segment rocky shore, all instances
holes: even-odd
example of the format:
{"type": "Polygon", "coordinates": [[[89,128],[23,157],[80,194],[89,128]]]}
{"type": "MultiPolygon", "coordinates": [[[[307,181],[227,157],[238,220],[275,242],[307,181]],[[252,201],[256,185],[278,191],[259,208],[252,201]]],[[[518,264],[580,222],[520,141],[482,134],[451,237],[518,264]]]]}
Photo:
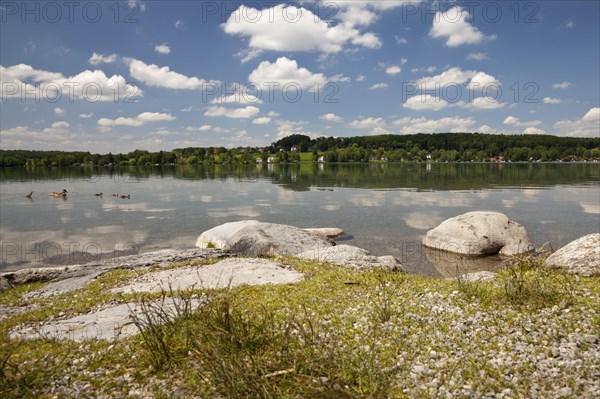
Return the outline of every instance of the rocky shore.
{"type": "MultiPolygon", "coordinates": [[[[344,233],[338,229],[303,229],[254,221],[231,222],[200,234],[195,249],[184,251],[167,250],[86,264],[4,273],[0,278],[0,331],[0,357],[7,360],[0,370],[1,397],[246,397],[248,393],[269,392],[269,397],[465,397],[486,398],[575,397],[594,398],[600,396],[600,284],[600,234],[592,234],[562,248],[547,259],[528,254],[533,248],[523,227],[499,214],[473,212],[444,222],[425,236],[424,244],[435,249],[472,255],[523,254],[507,262],[511,267],[495,273],[485,272],[462,275],[446,280],[403,274],[400,261],[391,256],[375,256],[360,248],[335,244],[335,238],[344,233]],[[216,349],[200,337],[215,332],[201,329],[204,322],[222,311],[223,297],[227,300],[226,314],[251,334],[258,319],[271,325],[259,352],[234,359],[244,376],[226,368],[231,375],[244,381],[236,392],[221,382],[218,372],[205,357],[216,349]],[[158,362],[155,332],[173,353],[158,362]],[[282,358],[283,342],[288,354],[282,358]]],[[[229,336],[226,347],[219,347],[219,362],[229,360],[232,340],[242,341],[248,337],[229,336]]]]}

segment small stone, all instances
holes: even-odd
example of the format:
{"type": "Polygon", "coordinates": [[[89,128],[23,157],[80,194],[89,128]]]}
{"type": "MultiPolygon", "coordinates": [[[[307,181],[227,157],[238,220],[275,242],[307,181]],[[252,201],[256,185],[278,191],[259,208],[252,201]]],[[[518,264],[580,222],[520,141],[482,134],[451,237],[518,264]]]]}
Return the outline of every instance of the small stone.
{"type": "Polygon", "coordinates": [[[591,344],[597,343],[599,340],[599,339],[598,335],[592,334],[586,334],[582,336],[580,340],[581,342],[585,342],[591,344]]]}

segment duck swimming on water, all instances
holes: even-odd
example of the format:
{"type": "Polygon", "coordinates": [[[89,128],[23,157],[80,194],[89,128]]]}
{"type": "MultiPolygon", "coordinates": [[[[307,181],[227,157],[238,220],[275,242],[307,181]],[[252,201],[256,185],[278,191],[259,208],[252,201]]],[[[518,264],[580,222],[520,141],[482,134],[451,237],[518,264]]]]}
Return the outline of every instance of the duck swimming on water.
{"type": "Polygon", "coordinates": [[[50,194],[52,197],[57,198],[65,198],[67,196],[68,192],[66,189],[63,189],[62,192],[54,192],[50,194]]]}
{"type": "Polygon", "coordinates": [[[126,195],[121,195],[120,198],[123,199],[130,199],[130,195],[128,194],[126,195]]]}

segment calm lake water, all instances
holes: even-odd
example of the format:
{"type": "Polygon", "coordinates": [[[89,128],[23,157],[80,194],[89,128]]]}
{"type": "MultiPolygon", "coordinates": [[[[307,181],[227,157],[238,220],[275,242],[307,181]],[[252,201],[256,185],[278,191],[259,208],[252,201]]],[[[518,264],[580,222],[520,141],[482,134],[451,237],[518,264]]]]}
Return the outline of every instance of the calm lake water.
{"type": "Polygon", "coordinates": [[[191,248],[202,231],[226,222],[249,219],[307,227],[340,227],[349,234],[338,241],[364,248],[378,255],[393,255],[401,259],[408,271],[435,276],[446,275],[452,271],[494,269],[501,265],[496,258],[474,261],[422,249],[420,244],[424,233],[447,218],[473,210],[489,210],[501,212],[525,226],[535,244],[540,246],[548,242],[555,248],[583,235],[600,231],[600,164],[330,164],[160,167],[11,169],[0,170],[0,230],[1,252],[0,271],[95,260],[102,256],[116,256],[136,251],[143,252],[165,248],[191,248]],[[70,193],[66,200],[49,197],[49,193],[64,189],[70,193]],[[112,197],[117,194],[130,194],[130,200],[112,197]],[[31,191],[35,192],[31,201],[24,196],[31,191]]]}

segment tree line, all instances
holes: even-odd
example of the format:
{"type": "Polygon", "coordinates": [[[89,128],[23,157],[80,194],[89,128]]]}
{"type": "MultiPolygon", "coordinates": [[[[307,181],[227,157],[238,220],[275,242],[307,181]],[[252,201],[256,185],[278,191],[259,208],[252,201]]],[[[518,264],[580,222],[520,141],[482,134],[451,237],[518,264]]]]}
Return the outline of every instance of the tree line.
{"type": "Polygon", "coordinates": [[[510,161],[515,162],[540,161],[544,162],[559,161],[585,161],[600,160],[600,138],[577,138],[546,135],[499,135],[472,133],[442,133],[438,134],[390,135],[347,137],[321,137],[313,139],[305,135],[295,134],[277,141],[266,147],[240,147],[229,149],[222,147],[193,147],[155,152],[137,150],[126,153],[104,154],[76,151],[0,150],[0,167],[12,167],[17,166],[34,167],[38,166],[135,165],[198,164],[202,163],[241,164],[256,163],[258,158],[263,162],[283,163],[307,161],[338,162],[401,161],[466,162],[510,161]]]}

